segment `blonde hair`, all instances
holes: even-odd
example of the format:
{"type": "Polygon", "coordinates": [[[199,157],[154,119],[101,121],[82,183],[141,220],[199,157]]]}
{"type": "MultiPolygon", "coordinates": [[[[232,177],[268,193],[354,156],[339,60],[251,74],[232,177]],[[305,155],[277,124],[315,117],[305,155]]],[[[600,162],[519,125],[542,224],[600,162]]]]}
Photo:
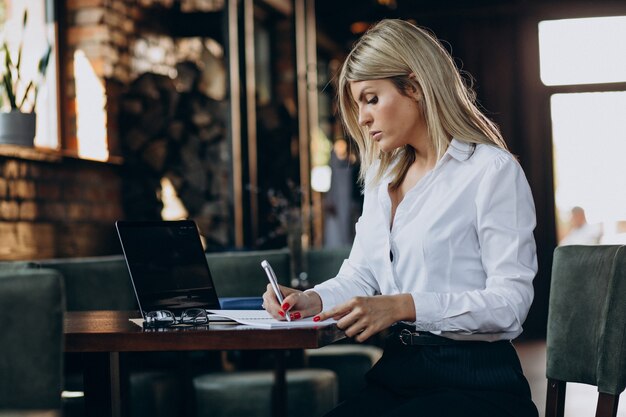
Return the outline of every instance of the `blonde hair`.
{"type": "Polygon", "coordinates": [[[415,159],[415,150],[408,145],[388,153],[380,152],[374,141],[369,138],[367,128],[359,124],[358,106],[351,95],[350,82],[379,79],[390,79],[401,94],[408,96],[412,92],[421,90],[421,106],[426,122],[430,139],[438,160],[443,156],[452,138],[469,143],[477,144],[481,143],[494,145],[506,150],[506,145],[496,125],[480,112],[475,102],[475,94],[465,83],[451,56],[432,34],[406,21],[388,19],[381,21],[366,32],[357,42],[342,65],[338,81],[338,97],[339,111],[346,130],[356,143],[360,154],[360,180],[366,186],[378,183],[392,163],[399,159],[392,171],[392,188],[399,186],[409,167],[415,159]],[[380,158],[380,164],[372,179],[365,183],[367,170],[380,158]]]}

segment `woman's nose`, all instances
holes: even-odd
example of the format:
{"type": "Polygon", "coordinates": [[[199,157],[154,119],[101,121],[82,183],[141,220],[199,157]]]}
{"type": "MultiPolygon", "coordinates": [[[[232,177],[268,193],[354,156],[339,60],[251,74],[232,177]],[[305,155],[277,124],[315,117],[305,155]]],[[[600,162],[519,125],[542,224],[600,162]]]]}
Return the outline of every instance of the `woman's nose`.
{"type": "Polygon", "coordinates": [[[365,111],[359,111],[359,124],[362,126],[367,126],[371,124],[371,115],[369,112],[365,111]]]}

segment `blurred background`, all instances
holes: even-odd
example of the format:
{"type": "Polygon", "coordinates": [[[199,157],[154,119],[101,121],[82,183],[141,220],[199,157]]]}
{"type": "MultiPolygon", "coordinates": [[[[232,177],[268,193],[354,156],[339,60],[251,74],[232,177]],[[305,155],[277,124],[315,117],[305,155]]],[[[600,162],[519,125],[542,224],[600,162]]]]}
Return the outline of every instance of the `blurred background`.
{"type": "MultiPolygon", "coordinates": [[[[626,4],[622,1],[535,1],[283,0],[148,0],[126,1],[92,0],[2,0],[0,6],[3,39],[15,56],[22,44],[21,80],[35,80],[37,92],[23,83],[15,90],[25,97],[22,111],[37,113],[35,144],[24,146],[0,142],[0,260],[17,260],[121,254],[113,226],[114,220],[195,219],[201,231],[207,251],[246,250],[289,247],[296,256],[302,248],[343,247],[350,245],[361,206],[355,151],[338,120],[334,104],[336,71],[353,42],[373,23],[385,17],[406,19],[432,30],[451,53],[475,90],[481,107],[499,125],[512,152],[518,156],[534,192],[538,221],[536,232],[540,266],[536,282],[536,299],[525,327],[528,338],[544,335],[552,252],[559,242],[626,243],[626,137],[626,4]],[[37,62],[50,45],[52,53],[43,75],[37,62]],[[28,9],[28,21],[24,26],[23,12],[28,9]]],[[[8,112],[10,105],[4,98],[1,111],[8,112]]]]}
{"type": "MultiPolygon", "coordinates": [[[[339,66],[355,40],[381,18],[402,18],[428,28],[441,40],[475,91],[482,110],[499,125],[510,149],[520,159],[534,194],[538,223],[535,231],[539,262],[534,301],[521,339],[516,344],[541,413],[545,399],[545,337],[553,251],[557,245],[626,243],[626,4],[623,0],[578,1],[574,0],[221,0],[0,0],[1,64],[3,88],[0,98],[0,262],[121,255],[121,249],[113,226],[116,220],[194,219],[199,226],[206,252],[245,251],[288,248],[293,262],[291,268],[293,283],[306,287],[307,257],[302,253],[323,249],[342,254],[351,243],[362,203],[355,146],[345,134],[335,111],[335,80],[339,66]],[[30,138],[4,132],[16,113],[36,115],[30,138]]],[[[595,388],[572,385],[567,404],[568,411],[594,412],[595,388]]]]}

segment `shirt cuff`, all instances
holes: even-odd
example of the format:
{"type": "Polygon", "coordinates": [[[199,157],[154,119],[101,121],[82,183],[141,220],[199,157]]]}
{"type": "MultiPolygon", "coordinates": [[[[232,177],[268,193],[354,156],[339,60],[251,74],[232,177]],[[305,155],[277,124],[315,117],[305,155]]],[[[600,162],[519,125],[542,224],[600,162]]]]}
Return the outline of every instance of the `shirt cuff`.
{"type": "Polygon", "coordinates": [[[413,298],[416,316],[415,325],[417,331],[434,331],[441,330],[443,311],[438,295],[435,293],[410,293],[413,298]]]}
{"type": "Polygon", "coordinates": [[[337,302],[332,291],[332,290],[324,288],[325,287],[315,286],[314,288],[305,290],[305,293],[310,291],[315,292],[318,294],[322,302],[322,307],[321,311],[325,311],[334,308],[337,304],[337,302]]]}

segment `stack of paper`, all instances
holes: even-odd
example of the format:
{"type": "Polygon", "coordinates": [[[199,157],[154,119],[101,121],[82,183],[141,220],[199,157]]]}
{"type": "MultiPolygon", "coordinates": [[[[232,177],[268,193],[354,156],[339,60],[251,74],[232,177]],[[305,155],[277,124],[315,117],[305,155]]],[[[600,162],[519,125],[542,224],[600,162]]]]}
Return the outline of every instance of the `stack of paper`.
{"type": "Polygon", "coordinates": [[[320,327],[330,325],[337,322],[331,319],[319,322],[314,322],[312,317],[291,321],[283,321],[274,319],[267,311],[263,310],[207,310],[208,313],[211,313],[211,320],[216,316],[226,318],[247,325],[260,328],[285,328],[320,327]]]}

